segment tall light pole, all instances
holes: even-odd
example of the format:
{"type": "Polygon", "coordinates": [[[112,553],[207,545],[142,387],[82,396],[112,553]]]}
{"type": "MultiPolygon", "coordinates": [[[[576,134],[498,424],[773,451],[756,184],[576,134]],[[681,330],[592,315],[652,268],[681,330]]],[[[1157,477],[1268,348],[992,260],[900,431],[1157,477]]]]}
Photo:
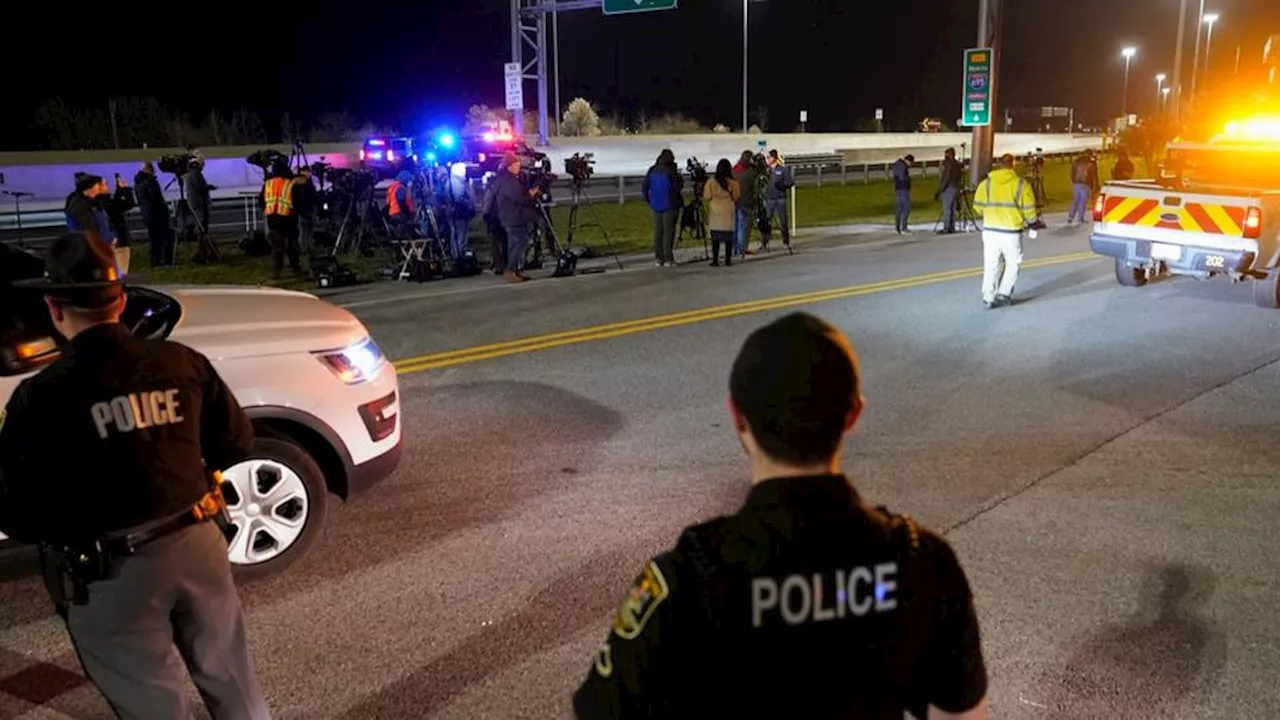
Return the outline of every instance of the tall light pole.
{"type": "Polygon", "coordinates": [[[1156,75],[1157,89],[1157,104],[1159,110],[1161,106],[1164,89],[1163,83],[1167,77],[1165,73],[1160,73],[1156,75]]]}
{"type": "Polygon", "coordinates": [[[1162,113],[1167,111],[1167,102],[1172,88],[1166,87],[1161,90],[1162,96],[1161,109],[1162,113]]]}
{"type": "Polygon", "coordinates": [[[1204,71],[1207,84],[1208,78],[1208,73],[1210,62],[1212,37],[1215,23],[1219,20],[1220,15],[1216,13],[1205,14],[1204,21],[1208,26],[1207,31],[1204,71]]]}
{"type": "Polygon", "coordinates": [[[1181,0],[1180,5],[1177,39],[1175,51],[1175,64],[1172,85],[1174,92],[1174,115],[1180,117],[1180,106],[1182,87],[1182,60],[1185,32],[1185,24],[1187,13],[1187,0],[1181,0]]]}
{"type": "Polygon", "coordinates": [[[748,40],[749,14],[748,10],[749,0],[743,0],[743,78],[742,121],[742,130],[745,135],[748,131],[748,40]]]}
{"type": "Polygon", "coordinates": [[[1125,47],[1121,53],[1125,59],[1125,68],[1122,101],[1122,117],[1128,118],[1127,99],[1127,91],[1131,61],[1136,52],[1136,48],[1130,47],[1125,47]]]}
{"type": "Polygon", "coordinates": [[[1197,79],[1199,64],[1201,33],[1201,28],[1204,23],[1204,18],[1205,0],[1199,0],[1199,11],[1196,24],[1196,37],[1192,68],[1191,89],[1191,99],[1194,104],[1197,85],[1197,79]]]}

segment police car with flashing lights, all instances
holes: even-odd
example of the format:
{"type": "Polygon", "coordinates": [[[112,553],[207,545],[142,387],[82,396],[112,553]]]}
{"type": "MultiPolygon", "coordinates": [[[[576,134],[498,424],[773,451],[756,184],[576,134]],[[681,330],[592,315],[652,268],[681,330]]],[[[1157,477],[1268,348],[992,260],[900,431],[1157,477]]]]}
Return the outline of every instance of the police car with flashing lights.
{"type": "MultiPolygon", "coordinates": [[[[320,535],[330,494],[346,499],[394,472],[402,452],[397,374],[363,324],[349,312],[309,294],[279,289],[239,286],[128,287],[124,323],[138,334],[180,342],[208,356],[253,422],[256,436],[254,457],[222,472],[232,523],[228,554],[238,577],[248,579],[278,573],[302,556],[320,535]]],[[[13,288],[11,282],[43,273],[43,262],[32,255],[0,245],[0,408],[21,381],[57,358],[59,349],[40,296],[13,288]]],[[[20,549],[0,535],[0,552],[20,549]]]]}
{"type": "Polygon", "coordinates": [[[361,166],[374,172],[380,180],[393,177],[402,170],[413,170],[418,166],[419,156],[414,139],[406,136],[381,136],[366,138],[359,153],[361,166]]]}

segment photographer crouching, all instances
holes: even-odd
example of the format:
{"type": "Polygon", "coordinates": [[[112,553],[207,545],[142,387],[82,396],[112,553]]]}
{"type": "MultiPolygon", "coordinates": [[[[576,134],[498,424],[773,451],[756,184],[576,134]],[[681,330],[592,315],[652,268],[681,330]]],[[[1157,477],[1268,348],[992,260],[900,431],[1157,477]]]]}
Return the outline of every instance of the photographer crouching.
{"type": "Polygon", "coordinates": [[[508,153],[502,158],[502,169],[496,174],[489,191],[497,217],[507,237],[505,279],[510,283],[517,283],[529,280],[523,273],[523,263],[530,232],[530,226],[540,220],[534,198],[540,193],[539,187],[527,188],[521,176],[522,160],[519,155],[508,153]]]}

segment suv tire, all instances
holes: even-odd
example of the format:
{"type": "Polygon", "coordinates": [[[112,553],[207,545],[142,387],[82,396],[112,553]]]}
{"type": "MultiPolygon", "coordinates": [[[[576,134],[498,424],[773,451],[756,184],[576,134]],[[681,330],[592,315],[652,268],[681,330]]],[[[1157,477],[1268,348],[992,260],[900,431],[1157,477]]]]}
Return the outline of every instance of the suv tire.
{"type": "Polygon", "coordinates": [[[1254,301],[1257,306],[1270,309],[1280,309],[1280,266],[1271,270],[1266,278],[1254,280],[1253,293],[1254,301]]]}
{"type": "Polygon", "coordinates": [[[1140,287],[1145,286],[1148,282],[1148,277],[1145,268],[1129,266],[1124,259],[1116,258],[1114,261],[1114,268],[1115,276],[1120,285],[1128,287],[1140,287]]]}
{"type": "Polygon", "coordinates": [[[233,573],[237,580],[253,580],[276,574],[288,567],[305,554],[320,535],[326,513],[327,488],[323,474],[316,462],[302,447],[288,440],[259,436],[255,439],[252,457],[224,472],[224,489],[233,526],[227,529],[233,573]],[[256,476],[256,488],[248,486],[251,472],[256,476]],[[270,501],[270,507],[253,501],[270,501]]]}

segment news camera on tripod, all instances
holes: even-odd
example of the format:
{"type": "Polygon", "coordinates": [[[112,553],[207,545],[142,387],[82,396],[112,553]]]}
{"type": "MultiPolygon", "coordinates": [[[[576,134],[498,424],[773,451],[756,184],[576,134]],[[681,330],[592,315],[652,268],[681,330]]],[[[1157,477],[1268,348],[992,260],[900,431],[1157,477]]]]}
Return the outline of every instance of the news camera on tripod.
{"type": "Polygon", "coordinates": [[[680,232],[676,240],[677,247],[687,234],[694,240],[702,240],[705,256],[708,236],[706,210],[704,202],[705,189],[710,178],[706,164],[694,156],[686,160],[686,171],[692,184],[693,193],[688,203],[683,206],[680,223],[680,232]]]}
{"type": "Polygon", "coordinates": [[[193,261],[202,264],[220,261],[220,253],[208,235],[211,197],[211,192],[215,187],[209,185],[203,175],[203,159],[192,151],[183,154],[165,156],[158,159],[156,165],[161,172],[173,175],[178,185],[180,198],[177,207],[177,224],[179,241],[194,239],[199,244],[193,261]],[[194,231],[187,221],[188,216],[194,225],[194,231]]]}

